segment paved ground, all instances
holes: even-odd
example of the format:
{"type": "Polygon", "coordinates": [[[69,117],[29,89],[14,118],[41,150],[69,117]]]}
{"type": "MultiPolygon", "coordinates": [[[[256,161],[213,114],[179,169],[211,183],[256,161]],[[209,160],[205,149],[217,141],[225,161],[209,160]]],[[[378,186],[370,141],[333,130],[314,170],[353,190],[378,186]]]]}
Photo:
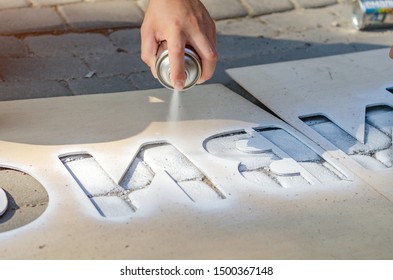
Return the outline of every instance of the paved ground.
{"type": "MultiPolygon", "coordinates": [[[[140,59],[140,39],[139,28],[143,19],[143,12],[147,1],[133,0],[0,0],[0,101],[89,94],[149,89],[162,87],[151,75],[150,71],[140,59]]],[[[218,34],[219,63],[215,75],[208,83],[221,83],[260,106],[257,101],[225,74],[225,69],[243,66],[262,64],[361,51],[387,47],[393,45],[393,30],[384,29],[362,32],[354,30],[351,21],[351,8],[347,1],[323,0],[203,0],[216,22],[218,34]]],[[[19,172],[7,169],[0,170],[1,184],[14,185],[24,181],[28,191],[35,196],[34,212],[27,213],[15,222],[14,228],[41,214],[48,203],[48,197],[42,193],[34,180],[23,178],[19,172]]]]}
{"type": "MultiPolygon", "coordinates": [[[[143,19],[143,13],[147,0],[26,0],[10,1],[2,0],[0,6],[0,100],[28,99],[41,97],[74,95],[156,88],[162,87],[159,83],[153,79],[148,69],[140,59],[140,41],[139,28],[143,19]]],[[[358,51],[384,47],[393,44],[391,30],[381,30],[369,32],[356,32],[351,25],[351,8],[345,1],[325,0],[286,0],[266,1],[244,0],[205,0],[204,2],[217,24],[218,34],[218,47],[220,58],[215,76],[208,83],[221,83],[248,97],[223,71],[228,68],[358,51]],[[224,2],[226,9],[222,9],[224,2]]]]}

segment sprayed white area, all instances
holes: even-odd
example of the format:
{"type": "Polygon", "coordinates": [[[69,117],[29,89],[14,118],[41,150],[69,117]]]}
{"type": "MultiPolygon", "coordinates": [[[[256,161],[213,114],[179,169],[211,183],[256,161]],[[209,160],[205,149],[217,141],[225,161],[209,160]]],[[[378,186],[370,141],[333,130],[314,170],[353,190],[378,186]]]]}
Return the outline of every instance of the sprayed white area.
{"type": "MultiPolygon", "coordinates": [[[[184,196],[193,202],[208,201],[225,197],[218,191],[204,174],[181,153],[174,146],[167,144],[158,144],[154,145],[148,145],[141,150],[135,158],[118,185],[116,184],[102,168],[96,160],[89,155],[83,155],[64,157],[60,159],[90,199],[97,210],[104,217],[122,217],[132,215],[137,209],[136,205],[142,205],[138,199],[142,196],[133,194],[150,186],[153,181],[156,174],[167,174],[184,196]]],[[[167,199],[171,192],[159,194],[161,197],[167,199]]]]}
{"type": "Polygon", "coordinates": [[[245,158],[241,157],[241,163],[239,164],[239,168],[238,168],[240,172],[245,172],[251,170],[255,170],[269,167],[271,163],[272,163],[276,160],[280,160],[277,156],[272,153],[269,153],[261,155],[258,158],[257,156],[253,157],[245,158]]]}
{"type": "Polygon", "coordinates": [[[363,144],[359,142],[353,137],[329,120],[323,117],[318,117],[306,121],[307,124],[331,142],[341,150],[347,154],[365,168],[372,170],[378,170],[392,167],[393,160],[392,143],[393,110],[386,106],[374,108],[369,109],[366,116],[365,135],[365,143],[363,144]]]}
{"type": "Polygon", "coordinates": [[[375,154],[375,158],[382,163],[387,167],[389,168],[393,166],[393,148],[389,148],[391,149],[376,152],[375,154]]]}
{"type": "Polygon", "coordinates": [[[210,139],[205,143],[205,147],[210,153],[221,157],[222,156],[227,156],[228,158],[234,155],[244,154],[240,152],[235,143],[239,142],[238,141],[244,140],[247,144],[250,138],[246,133],[242,132],[239,133],[235,133],[231,134],[230,133],[220,136],[215,137],[210,139]]]}
{"type": "Polygon", "coordinates": [[[6,194],[2,188],[0,188],[0,216],[2,215],[6,212],[8,205],[8,199],[6,195],[6,194]]]}
{"type": "Polygon", "coordinates": [[[319,181],[324,182],[328,182],[340,180],[345,180],[346,178],[345,176],[332,166],[332,165],[325,161],[322,164],[317,162],[300,162],[299,164],[304,168],[313,174],[319,181]]]}
{"type": "Polygon", "coordinates": [[[128,192],[115,183],[96,161],[94,158],[89,155],[81,155],[79,156],[74,156],[64,157],[61,159],[63,163],[78,183],[81,188],[89,198],[101,216],[106,217],[122,217],[131,215],[134,211],[134,207],[128,200],[127,196],[128,192]]]}
{"type": "Polygon", "coordinates": [[[89,156],[74,160],[67,160],[67,158],[63,159],[64,164],[70,172],[77,180],[88,196],[96,196],[105,195],[109,193],[114,192],[121,191],[121,189],[108,175],[96,161],[93,157],[89,156]]]}
{"type": "Polygon", "coordinates": [[[280,184],[271,177],[268,176],[267,173],[258,171],[257,170],[255,171],[245,171],[241,172],[244,177],[245,178],[250,181],[260,186],[265,186],[271,188],[279,188],[281,187],[280,184]]]}
{"type": "Polygon", "coordinates": [[[259,133],[277,146],[283,151],[296,161],[320,161],[321,159],[318,154],[313,151],[303,143],[284,130],[282,129],[277,129],[273,130],[263,130],[259,133]]]}
{"type": "Polygon", "coordinates": [[[136,157],[132,163],[130,167],[123,178],[120,183],[121,186],[126,189],[130,189],[134,190],[143,188],[149,185],[153,179],[154,175],[154,173],[146,164],[141,158],[137,157],[136,157]]]}
{"type": "Polygon", "coordinates": [[[366,118],[366,121],[371,125],[375,127],[380,130],[387,135],[388,135],[392,136],[393,120],[393,111],[390,107],[384,106],[383,107],[379,107],[376,109],[371,108],[373,109],[368,110],[366,118]]]}
{"type": "Polygon", "coordinates": [[[197,167],[186,157],[173,146],[168,144],[159,144],[155,145],[150,145],[143,147],[119,184],[126,189],[135,190],[149,187],[157,173],[166,173],[190,199],[195,202],[221,198],[224,196],[217,190],[215,190],[213,185],[197,167]]]}
{"type": "Polygon", "coordinates": [[[361,153],[363,154],[372,152],[378,150],[389,148],[391,145],[391,140],[388,136],[377,129],[369,125],[366,125],[365,136],[365,144],[360,143],[354,138],[336,125],[331,122],[321,123],[323,124],[314,125],[313,128],[326,138],[341,150],[350,155],[361,153]]]}
{"type": "Polygon", "coordinates": [[[160,145],[153,148],[145,149],[141,154],[144,160],[151,169],[156,173],[161,170],[165,170],[175,181],[185,181],[195,179],[202,179],[204,176],[195,165],[174,147],[171,145],[160,145]]]}
{"type": "Polygon", "coordinates": [[[256,153],[255,154],[264,152],[264,151],[261,146],[260,148],[259,141],[252,141],[255,139],[253,138],[249,140],[240,140],[236,142],[236,148],[240,151],[246,153],[252,154],[256,153]],[[251,143],[251,142],[255,142],[256,143],[251,143]]]}
{"type": "Polygon", "coordinates": [[[372,170],[378,170],[386,168],[386,166],[382,163],[376,159],[370,156],[366,155],[358,154],[354,154],[356,155],[350,155],[350,157],[356,161],[362,166],[367,169],[372,170]]]}
{"type": "Polygon", "coordinates": [[[269,147],[270,145],[269,144],[271,143],[266,143],[265,138],[261,138],[261,137],[256,138],[252,137],[252,138],[237,141],[236,144],[236,148],[240,151],[244,153],[251,154],[255,154],[268,153],[272,151],[271,147],[269,147]]]}
{"type": "Polygon", "coordinates": [[[366,121],[373,126],[388,136],[391,141],[390,149],[380,150],[374,153],[374,157],[385,166],[389,168],[393,167],[393,109],[387,106],[381,106],[374,108],[370,108],[367,113],[366,121]]]}
{"type": "Polygon", "coordinates": [[[205,143],[206,150],[214,155],[239,162],[239,172],[248,180],[256,184],[263,186],[300,187],[318,182],[327,183],[334,181],[342,180],[346,177],[343,175],[302,142],[281,128],[251,131],[235,133],[217,136],[210,139],[205,143]]]}
{"type": "Polygon", "coordinates": [[[284,159],[275,161],[270,164],[270,171],[276,174],[276,175],[293,176],[299,176],[300,174],[298,163],[292,159],[288,158],[284,159]]]}
{"type": "Polygon", "coordinates": [[[227,134],[220,137],[216,137],[209,140],[205,143],[205,147],[208,152],[218,157],[241,162],[240,163],[239,168],[240,173],[265,167],[270,165],[273,160],[281,159],[276,155],[270,151],[263,152],[264,148],[258,145],[258,147],[254,146],[247,148],[246,147],[250,141],[253,142],[248,134],[244,133],[238,133],[234,134],[227,134]]]}
{"type": "Polygon", "coordinates": [[[174,205],[182,204],[183,205],[191,206],[196,205],[192,199],[185,191],[181,189],[177,183],[172,180],[165,172],[158,172],[154,177],[149,187],[144,188],[137,191],[131,192],[128,196],[129,200],[133,202],[133,204],[137,209],[134,216],[150,216],[159,209],[162,211],[174,205]]]}

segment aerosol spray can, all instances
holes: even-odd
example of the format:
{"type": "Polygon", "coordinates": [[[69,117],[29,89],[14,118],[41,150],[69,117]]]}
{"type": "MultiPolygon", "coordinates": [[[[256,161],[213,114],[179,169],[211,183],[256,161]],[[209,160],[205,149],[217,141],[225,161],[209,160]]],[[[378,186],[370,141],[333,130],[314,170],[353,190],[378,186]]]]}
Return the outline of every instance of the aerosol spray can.
{"type": "Polygon", "coordinates": [[[356,29],[361,30],[375,28],[390,26],[393,26],[393,0],[378,1],[372,0],[353,0],[353,15],[352,17],[353,23],[356,29]]]}
{"type": "MultiPolygon", "coordinates": [[[[194,86],[197,82],[201,76],[202,71],[201,62],[200,58],[194,50],[190,47],[186,45],[184,56],[185,77],[186,77],[184,86],[183,91],[187,90],[194,86]]],[[[173,90],[172,82],[170,78],[170,68],[168,52],[167,45],[165,41],[159,45],[157,53],[157,60],[155,66],[157,74],[157,77],[160,83],[167,88],[173,90]]]]}

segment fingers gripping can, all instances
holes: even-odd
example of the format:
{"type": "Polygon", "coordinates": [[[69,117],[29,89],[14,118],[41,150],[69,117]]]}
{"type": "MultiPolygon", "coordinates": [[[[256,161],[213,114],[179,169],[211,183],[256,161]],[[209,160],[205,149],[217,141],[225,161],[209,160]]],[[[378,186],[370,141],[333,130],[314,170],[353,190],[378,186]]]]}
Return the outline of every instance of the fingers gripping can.
{"type": "Polygon", "coordinates": [[[387,0],[383,1],[377,0],[352,0],[353,4],[353,15],[352,17],[353,23],[356,29],[361,30],[380,27],[393,26],[393,0],[387,0]]]}
{"type": "MultiPolygon", "coordinates": [[[[202,71],[201,62],[200,58],[194,50],[190,47],[186,45],[184,53],[185,82],[183,90],[184,91],[189,89],[195,85],[201,76],[202,71]]],[[[170,76],[171,72],[170,67],[168,52],[165,41],[160,44],[157,53],[157,58],[155,66],[157,74],[157,78],[162,85],[169,89],[174,89],[172,83],[170,76]]]]}

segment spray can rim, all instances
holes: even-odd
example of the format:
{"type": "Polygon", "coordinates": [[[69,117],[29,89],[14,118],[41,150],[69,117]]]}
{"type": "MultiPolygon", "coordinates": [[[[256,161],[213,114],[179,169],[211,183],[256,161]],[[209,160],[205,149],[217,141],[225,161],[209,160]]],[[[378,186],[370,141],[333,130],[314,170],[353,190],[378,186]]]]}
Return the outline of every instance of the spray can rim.
{"type": "MultiPolygon", "coordinates": [[[[184,51],[186,82],[184,87],[182,91],[186,91],[194,86],[201,76],[202,69],[201,66],[200,58],[192,48],[187,45],[184,51]],[[191,74],[187,68],[187,60],[192,61],[192,66],[197,67],[191,74]]],[[[166,48],[157,58],[155,66],[157,74],[157,77],[160,83],[165,87],[172,90],[174,89],[171,82],[170,77],[169,59],[168,58],[169,51],[166,48]],[[167,68],[168,73],[164,73],[159,69],[164,61],[167,63],[168,70],[167,68]]]]}

